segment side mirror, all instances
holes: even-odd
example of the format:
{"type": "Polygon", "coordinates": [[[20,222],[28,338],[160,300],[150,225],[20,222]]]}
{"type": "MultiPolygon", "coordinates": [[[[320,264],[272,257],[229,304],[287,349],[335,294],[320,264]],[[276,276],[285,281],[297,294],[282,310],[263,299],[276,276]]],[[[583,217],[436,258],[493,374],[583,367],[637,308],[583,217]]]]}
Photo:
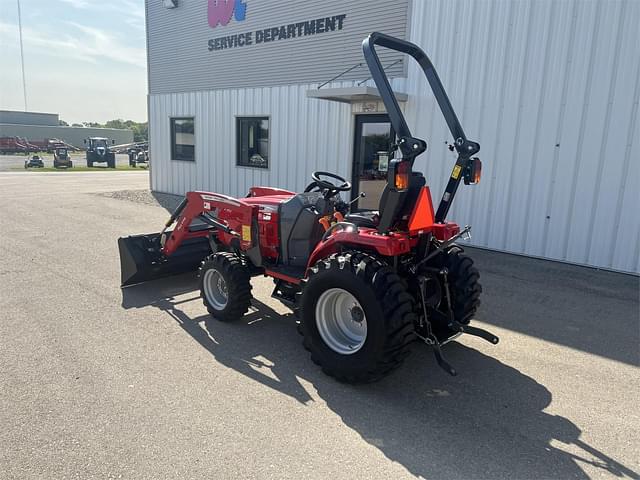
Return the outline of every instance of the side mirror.
{"type": "Polygon", "coordinates": [[[84,140],[84,144],[87,144],[87,140],[85,138],[84,140]]]}
{"type": "Polygon", "coordinates": [[[115,141],[116,140],[112,139],[112,145],[115,145],[115,141]]]}

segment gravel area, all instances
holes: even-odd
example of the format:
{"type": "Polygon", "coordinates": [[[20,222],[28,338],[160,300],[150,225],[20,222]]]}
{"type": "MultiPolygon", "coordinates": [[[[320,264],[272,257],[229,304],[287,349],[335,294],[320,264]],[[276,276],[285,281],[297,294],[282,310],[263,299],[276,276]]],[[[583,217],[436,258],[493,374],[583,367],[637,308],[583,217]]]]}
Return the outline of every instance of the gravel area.
{"type": "Polygon", "coordinates": [[[141,190],[123,190],[99,193],[97,195],[116,199],[151,205],[158,205],[172,212],[179,204],[183,197],[178,195],[157,192],[153,192],[147,189],[143,189],[141,190]]]}

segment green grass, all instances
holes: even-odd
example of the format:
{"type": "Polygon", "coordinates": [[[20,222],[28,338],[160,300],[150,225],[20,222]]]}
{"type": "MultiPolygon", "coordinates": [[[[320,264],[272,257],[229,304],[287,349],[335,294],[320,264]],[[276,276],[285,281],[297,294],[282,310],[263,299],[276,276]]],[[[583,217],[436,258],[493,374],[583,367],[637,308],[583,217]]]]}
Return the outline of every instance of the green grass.
{"type": "Polygon", "coordinates": [[[37,168],[30,168],[25,170],[24,167],[13,167],[12,170],[19,170],[33,172],[95,172],[106,171],[110,172],[119,171],[147,171],[148,168],[139,167],[135,168],[128,165],[118,165],[114,170],[106,167],[98,167],[76,166],[69,168],[55,168],[51,167],[37,168]]]}

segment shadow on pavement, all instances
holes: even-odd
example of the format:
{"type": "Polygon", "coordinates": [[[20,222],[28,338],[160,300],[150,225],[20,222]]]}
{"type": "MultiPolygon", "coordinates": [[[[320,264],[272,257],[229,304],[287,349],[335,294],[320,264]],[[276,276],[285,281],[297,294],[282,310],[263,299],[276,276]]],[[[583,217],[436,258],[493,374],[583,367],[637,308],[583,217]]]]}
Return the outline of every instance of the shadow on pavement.
{"type": "Polygon", "coordinates": [[[611,272],[555,262],[484,250],[468,248],[468,253],[475,261],[481,273],[481,282],[483,286],[482,306],[478,312],[478,320],[527,335],[636,366],[640,364],[640,353],[637,347],[640,343],[640,331],[638,327],[640,278],[632,275],[611,272]]]}
{"type": "Polygon", "coordinates": [[[463,367],[459,377],[449,377],[438,368],[430,351],[416,343],[413,354],[403,367],[382,381],[374,384],[359,386],[341,384],[326,376],[310,360],[297,334],[292,315],[281,315],[259,301],[254,301],[252,310],[238,323],[223,323],[204,315],[193,318],[182,311],[182,304],[192,301],[200,302],[194,275],[185,275],[123,290],[123,308],[136,308],[153,306],[166,313],[219,362],[266,386],[306,404],[314,400],[299,379],[310,382],[328,407],[367,442],[377,448],[388,458],[403,465],[413,474],[433,478],[589,478],[579,465],[590,464],[616,477],[640,478],[637,474],[581,440],[581,430],[566,418],[549,414],[542,411],[551,403],[552,395],[547,388],[519,371],[468,347],[453,342],[446,348],[447,358],[455,365],[463,367]],[[174,297],[193,291],[187,300],[179,301],[174,297]],[[570,453],[556,446],[558,442],[579,453],[570,453]]]}
{"type": "MultiPolygon", "coordinates": [[[[469,247],[465,247],[476,262],[481,274],[481,280],[484,290],[482,300],[483,304],[477,319],[500,327],[632,365],[640,365],[640,353],[637,347],[640,343],[640,330],[638,326],[640,277],[612,272],[469,247]]],[[[151,191],[156,202],[171,213],[183,197],[151,191]]]]}

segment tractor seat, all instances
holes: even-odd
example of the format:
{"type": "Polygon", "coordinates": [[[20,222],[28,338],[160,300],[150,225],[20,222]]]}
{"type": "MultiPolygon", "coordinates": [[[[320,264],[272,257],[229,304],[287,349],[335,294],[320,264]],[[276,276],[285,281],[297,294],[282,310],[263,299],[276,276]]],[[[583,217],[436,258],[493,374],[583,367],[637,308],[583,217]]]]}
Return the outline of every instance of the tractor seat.
{"type": "Polygon", "coordinates": [[[359,227],[368,228],[377,228],[379,221],[379,212],[376,210],[366,210],[362,211],[350,213],[345,216],[345,221],[352,223],[359,227]]]}

